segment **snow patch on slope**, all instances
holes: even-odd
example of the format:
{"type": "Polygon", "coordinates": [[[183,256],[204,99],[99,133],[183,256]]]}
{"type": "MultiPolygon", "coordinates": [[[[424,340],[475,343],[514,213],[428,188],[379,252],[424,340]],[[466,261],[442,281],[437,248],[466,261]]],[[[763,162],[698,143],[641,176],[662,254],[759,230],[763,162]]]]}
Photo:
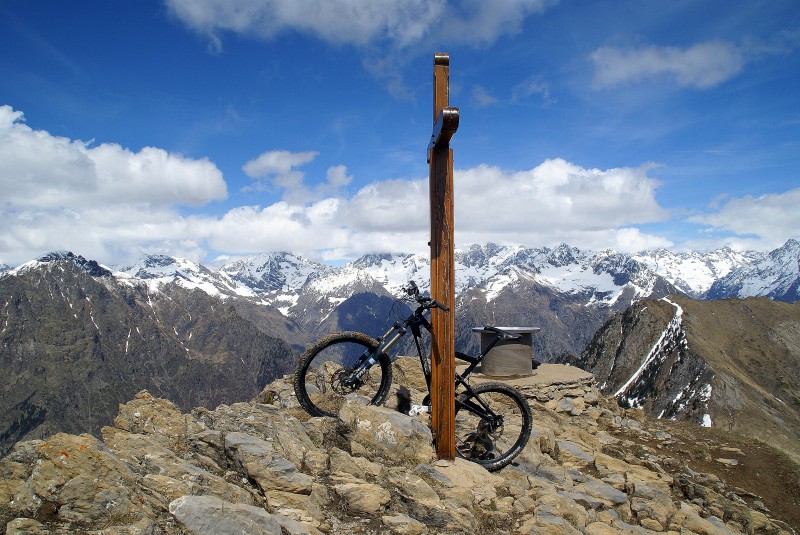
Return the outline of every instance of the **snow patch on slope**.
{"type": "MultiPolygon", "coordinates": [[[[613,395],[616,399],[625,395],[636,383],[647,369],[654,365],[660,365],[664,357],[664,349],[671,344],[669,343],[682,338],[685,345],[685,338],[683,338],[682,320],[683,310],[678,304],[671,301],[666,297],[661,299],[674,306],[676,310],[675,314],[643,360],[640,366],[632,375],[613,395]]],[[[637,396],[625,398],[629,406],[634,407],[640,407],[643,400],[637,396]]]]}

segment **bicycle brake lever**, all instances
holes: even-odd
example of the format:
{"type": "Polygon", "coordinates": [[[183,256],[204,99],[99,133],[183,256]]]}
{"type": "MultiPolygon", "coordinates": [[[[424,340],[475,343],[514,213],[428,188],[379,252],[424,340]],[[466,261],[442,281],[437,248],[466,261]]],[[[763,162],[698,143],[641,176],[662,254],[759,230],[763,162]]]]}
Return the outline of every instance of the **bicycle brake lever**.
{"type": "Polygon", "coordinates": [[[432,307],[438,308],[446,312],[448,312],[450,309],[444,305],[435,300],[432,300],[432,307]]]}

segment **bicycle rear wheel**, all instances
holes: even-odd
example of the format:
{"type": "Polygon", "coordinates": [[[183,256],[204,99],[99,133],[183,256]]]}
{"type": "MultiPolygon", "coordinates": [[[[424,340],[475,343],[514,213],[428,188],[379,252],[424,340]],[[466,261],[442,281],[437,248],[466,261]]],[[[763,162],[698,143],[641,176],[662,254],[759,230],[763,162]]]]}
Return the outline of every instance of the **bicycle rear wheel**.
{"type": "Polygon", "coordinates": [[[509,464],[523,449],[527,443],[531,433],[532,417],[528,402],[519,390],[502,383],[485,383],[473,388],[474,395],[467,391],[458,396],[456,406],[455,429],[456,451],[459,456],[479,464],[491,471],[497,470],[509,464]],[[467,407],[482,408],[484,402],[495,416],[482,417],[470,411],[467,407]]]}
{"type": "Polygon", "coordinates": [[[342,382],[351,375],[360,358],[365,352],[374,350],[378,345],[378,341],[362,333],[348,331],[331,334],[321,339],[307,349],[298,362],[294,377],[294,389],[300,405],[312,416],[324,416],[335,417],[348,394],[356,393],[367,398],[370,404],[379,404],[385,399],[391,383],[392,375],[391,363],[385,354],[377,357],[378,362],[374,365],[350,388],[342,382]]]}

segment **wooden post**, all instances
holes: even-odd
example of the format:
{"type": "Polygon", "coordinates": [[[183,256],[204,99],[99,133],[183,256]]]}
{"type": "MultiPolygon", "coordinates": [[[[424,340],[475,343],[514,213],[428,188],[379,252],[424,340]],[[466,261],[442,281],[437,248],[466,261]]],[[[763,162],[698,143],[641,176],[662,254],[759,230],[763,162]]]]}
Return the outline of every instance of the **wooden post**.
{"type": "Polygon", "coordinates": [[[454,389],[455,367],[454,231],[453,190],[453,152],[449,145],[450,139],[458,128],[459,109],[449,107],[449,54],[434,54],[434,129],[428,149],[431,228],[431,297],[448,308],[447,312],[433,308],[431,317],[432,329],[431,360],[432,366],[431,388],[432,422],[437,458],[452,460],[455,456],[455,394],[454,389]]]}

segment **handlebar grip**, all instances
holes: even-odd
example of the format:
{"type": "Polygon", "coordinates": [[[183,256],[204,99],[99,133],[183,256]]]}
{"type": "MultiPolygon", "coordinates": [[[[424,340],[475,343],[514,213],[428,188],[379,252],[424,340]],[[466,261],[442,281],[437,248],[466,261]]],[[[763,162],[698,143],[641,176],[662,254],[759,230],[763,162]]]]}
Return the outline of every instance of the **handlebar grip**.
{"type": "Polygon", "coordinates": [[[446,312],[448,312],[450,309],[444,305],[434,300],[432,302],[433,306],[442,310],[446,312]]]}

